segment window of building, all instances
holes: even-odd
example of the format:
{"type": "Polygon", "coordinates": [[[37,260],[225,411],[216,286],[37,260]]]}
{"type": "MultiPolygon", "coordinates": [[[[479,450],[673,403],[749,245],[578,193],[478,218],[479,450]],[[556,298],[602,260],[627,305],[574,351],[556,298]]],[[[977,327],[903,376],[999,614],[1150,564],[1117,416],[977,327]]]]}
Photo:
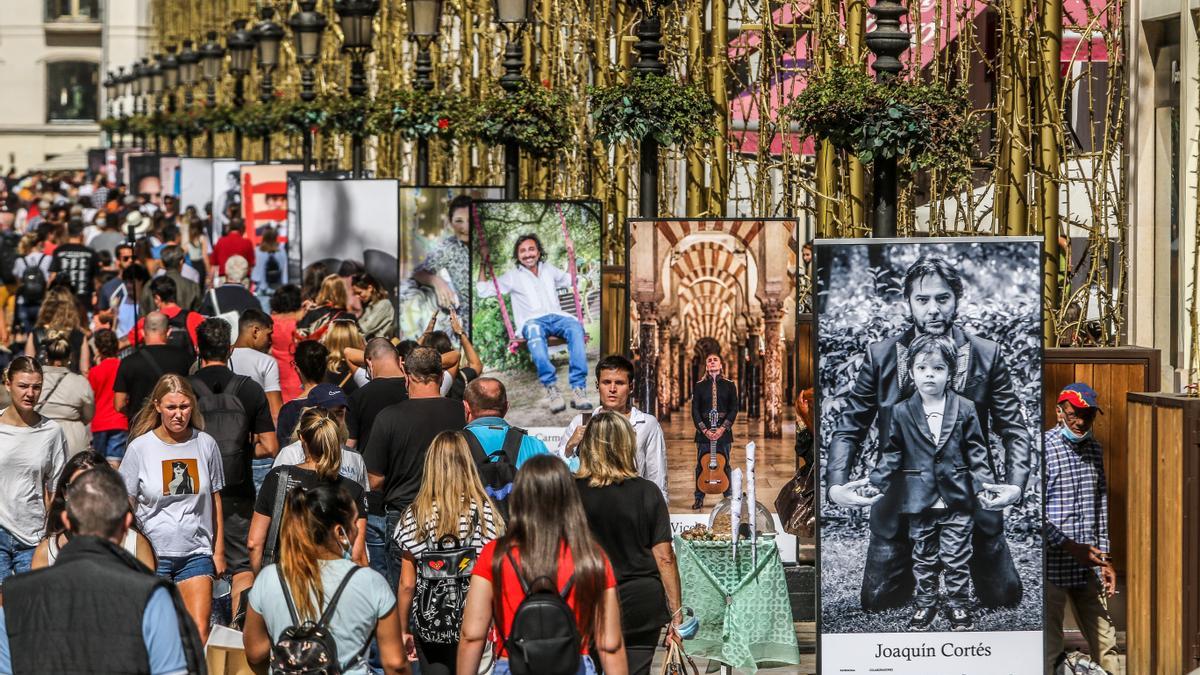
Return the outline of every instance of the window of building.
{"type": "Polygon", "coordinates": [[[97,119],[99,65],[93,62],[64,61],[47,64],[47,121],[89,121],[97,119]]]}
{"type": "Polygon", "coordinates": [[[60,21],[101,21],[101,0],[45,0],[45,20],[49,22],[60,21]]]}

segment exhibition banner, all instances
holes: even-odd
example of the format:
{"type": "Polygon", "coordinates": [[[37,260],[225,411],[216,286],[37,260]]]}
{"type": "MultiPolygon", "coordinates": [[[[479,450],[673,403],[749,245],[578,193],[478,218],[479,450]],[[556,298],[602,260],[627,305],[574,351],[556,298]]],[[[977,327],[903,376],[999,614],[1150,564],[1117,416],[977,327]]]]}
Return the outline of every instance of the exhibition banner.
{"type": "Polygon", "coordinates": [[[907,240],[829,240],[816,242],[814,288],[820,485],[818,489],[819,671],[825,673],[963,674],[1026,675],[1043,670],[1042,415],[1042,241],[1036,238],[993,237],[907,240]]]}

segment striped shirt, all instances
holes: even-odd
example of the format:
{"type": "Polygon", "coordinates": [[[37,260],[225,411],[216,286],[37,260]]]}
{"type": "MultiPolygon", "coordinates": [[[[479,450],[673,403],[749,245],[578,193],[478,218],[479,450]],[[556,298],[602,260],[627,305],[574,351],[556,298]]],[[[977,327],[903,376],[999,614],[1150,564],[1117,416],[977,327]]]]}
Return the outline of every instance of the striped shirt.
{"type": "Polygon", "coordinates": [[[1098,569],[1082,565],[1063,548],[1063,543],[1069,541],[1098,548],[1107,553],[1109,548],[1107,483],[1104,471],[1102,447],[1093,437],[1077,442],[1068,441],[1063,435],[1060,426],[1044,433],[1044,450],[1046,466],[1046,508],[1044,529],[1046,542],[1046,566],[1048,581],[1062,588],[1081,588],[1087,586],[1090,575],[1098,574],[1098,569]]]}
{"type": "MultiPolygon", "coordinates": [[[[405,509],[393,535],[394,540],[402,551],[416,557],[424,553],[436,539],[435,533],[437,521],[436,508],[434,518],[423,527],[419,527],[411,506],[405,509]]],[[[485,544],[498,536],[497,527],[490,503],[486,503],[478,511],[479,515],[475,527],[470,531],[473,510],[469,509],[459,519],[458,536],[461,544],[468,544],[478,552],[485,544]]]]}

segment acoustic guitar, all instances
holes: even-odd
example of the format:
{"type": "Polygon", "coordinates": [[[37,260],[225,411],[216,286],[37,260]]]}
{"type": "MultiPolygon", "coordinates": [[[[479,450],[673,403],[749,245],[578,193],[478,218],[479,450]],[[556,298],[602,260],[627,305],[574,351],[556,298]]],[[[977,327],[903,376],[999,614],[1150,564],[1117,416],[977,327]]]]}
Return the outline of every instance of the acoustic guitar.
{"type": "MultiPolygon", "coordinates": [[[[717,441],[711,439],[708,461],[703,463],[700,468],[700,473],[697,479],[697,489],[704,494],[722,494],[731,488],[729,479],[725,472],[727,461],[725,456],[717,452],[717,441]]],[[[714,409],[709,412],[709,420],[710,428],[715,428],[719,419],[719,412],[714,409]]]]}

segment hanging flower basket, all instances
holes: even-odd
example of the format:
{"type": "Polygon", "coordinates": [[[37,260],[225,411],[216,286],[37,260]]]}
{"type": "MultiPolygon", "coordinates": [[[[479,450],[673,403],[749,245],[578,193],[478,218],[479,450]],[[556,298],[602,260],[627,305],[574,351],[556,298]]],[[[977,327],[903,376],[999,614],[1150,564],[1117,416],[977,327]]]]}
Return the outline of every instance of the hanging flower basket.
{"type": "Polygon", "coordinates": [[[311,102],[296,99],[285,101],[280,100],[274,103],[274,116],[280,131],[292,134],[302,134],[307,130],[320,131],[326,128],[328,117],[321,101],[315,100],[311,102]]]}
{"type": "Polygon", "coordinates": [[[606,87],[592,87],[589,91],[591,112],[596,138],[608,145],[631,142],[636,143],[648,135],[662,146],[685,145],[693,141],[712,137],[715,133],[714,119],[717,112],[713,99],[699,86],[681,83],[669,76],[651,74],[634,76],[628,84],[617,84],[606,87]]]}
{"type": "Polygon", "coordinates": [[[119,116],[117,117],[109,117],[101,120],[100,124],[101,130],[107,133],[117,135],[123,135],[129,133],[130,121],[130,116],[119,116]]]}
{"type": "Polygon", "coordinates": [[[278,128],[273,104],[264,104],[260,102],[254,102],[232,111],[231,118],[232,125],[234,129],[241,132],[244,137],[253,139],[262,138],[270,134],[278,128]]]}
{"type": "Polygon", "coordinates": [[[163,119],[164,135],[172,136],[197,135],[202,134],[207,129],[202,108],[193,108],[191,109],[183,109],[176,112],[166,114],[163,119]]]}
{"type": "Polygon", "coordinates": [[[572,133],[568,113],[568,96],[565,92],[524,81],[518,90],[510,93],[499,90],[482,102],[475,123],[479,139],[494,146],[514,143],[530,154],[541,157],[552,157],[570,144],[572,133]]]}
{"type": "Polygon", "coordinates": [[[206,132],[211,131],[215,133],[231,132],[235,130],[234,119],[234,108],[227,105],[218,105],[210,108],[206,107],[202,109],[200,123],[206,132]]]}
{"type": "Polygon", "coordinates": [[[897,78],[881,84],[857,67],[840,66],[813,77],[802,92],[781,111],[781,116],[798,122],[803,134],[829,141],[835,148],[854,154],[866,165],[878,158],[895,158],[901,169],[910,173],[920,170],[938,170],[954,184],[970,177],[972,158],[982,121],[973,109],[964,87],[952,88],[941,82],[915,82],[897,78]]]}
{"type": "Polygon", "coordinates": [[[128,121],[128,128],[130,133],[141,136],[150,136],[158,133],[155,123],[151,115],[138,114],[130,117],[128,121]]]}
{"type": "Polygon", "coordinates": [[[330,94],[319,99],[319,104],[326,114],[322,130],[332,133],[343,134],[359,133],[367,136],[379,133],[376,124],[376,101],[369,98],[356,98],[341,94],[330,94]]]}
{"type": "Polygon", "coordinates": [[[377,107],[373,124],[381,133],[393,132],[408,140],[438,137],[446,140],[472,136],[475,105],[456,92],[437,92],[408,89],[392,91],[380,94],[377,98],[377,107]]]}

